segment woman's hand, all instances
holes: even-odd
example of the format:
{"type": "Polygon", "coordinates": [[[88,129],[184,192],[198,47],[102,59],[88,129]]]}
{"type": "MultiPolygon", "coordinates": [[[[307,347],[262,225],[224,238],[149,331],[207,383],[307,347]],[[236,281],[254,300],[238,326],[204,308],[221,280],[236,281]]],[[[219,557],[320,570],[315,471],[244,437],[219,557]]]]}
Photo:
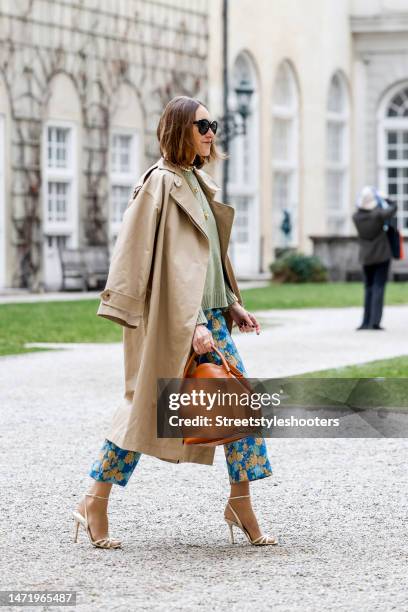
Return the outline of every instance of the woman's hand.
{"type": "Polygon", "coordinates": [[[247,311],[240,305],[238,301],[236,301],[229,307],[229,311],[233,319],[238,326],[241,333],[257,331],[256,332],[258,336],[261,330],[260,325],[257,320],[255,316],[247,311]]]}
{"type": "Polygon", "coordinates": [[[193,348],[197,354],[202,354],[206,353],[210,351],[215,347],[215,343],[212,334],[205,324],[198,324],[195,329],[195,330],[192,342],[193,348]]]}

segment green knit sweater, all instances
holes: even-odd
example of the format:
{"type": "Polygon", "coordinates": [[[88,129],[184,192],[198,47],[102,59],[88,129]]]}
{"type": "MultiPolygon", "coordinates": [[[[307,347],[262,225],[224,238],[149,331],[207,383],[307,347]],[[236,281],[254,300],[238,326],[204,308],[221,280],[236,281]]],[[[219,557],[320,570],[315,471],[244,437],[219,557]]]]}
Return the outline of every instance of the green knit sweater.
{"type": "Polygon", "coordinates": [[[213,308],[227,308],[237,300],[224,276],[222,262],[218,230],[214,216],[205,194],[201,187],[196,175],[193,170],[182,170],[183,175],[194,194],[202,211],[205,226],[209,239],[210,252],[205,283],[200,311],[197,320],[197,324],[203,323],[207,324],[207,319],[204,314],[203,310],[213,308]],[[209,216],[205,220],[204,211],[209,216]]]}

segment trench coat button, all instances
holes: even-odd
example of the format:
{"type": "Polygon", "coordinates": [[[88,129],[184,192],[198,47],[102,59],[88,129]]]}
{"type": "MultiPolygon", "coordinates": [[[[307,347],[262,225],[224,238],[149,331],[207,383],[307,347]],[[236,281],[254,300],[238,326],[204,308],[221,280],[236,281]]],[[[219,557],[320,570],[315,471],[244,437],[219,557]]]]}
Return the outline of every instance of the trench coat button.
{"type": "Polygon", "coordinates": [[[182,183],[181,179],[179,178],[175,178],[175,185],[178,187],[180,187],[182,183]]]}
{"type": "Polygon", "coordinates": [[[107,291],[103,293],[103,298],[107,300],[109,300],[110,296],[111,295],[109,291],[107,291]]]}

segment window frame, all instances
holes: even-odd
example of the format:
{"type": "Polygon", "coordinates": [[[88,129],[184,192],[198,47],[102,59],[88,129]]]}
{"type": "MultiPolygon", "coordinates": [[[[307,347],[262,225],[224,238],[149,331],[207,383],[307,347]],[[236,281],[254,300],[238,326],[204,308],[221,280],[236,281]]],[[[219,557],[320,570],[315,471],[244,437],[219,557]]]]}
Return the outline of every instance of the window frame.
{"type": "MultiPolygon", "coordinates": [[[[251,100],[251,112],[247,120],[245,135],[241,134],[235,137],[230,144],[230,157],[229,178],[227,187],[230,200],[235,212],[235,219],[230,242],[231,257],[234,265],[246,275],[259,270],[260,262],[259,240],[260,230],[259,179],[260,118],[259,113],[259,80],[255,62],[251,56],[245,51],[241,51],[236,56],[232,68],[232,82],[237,85],[243,77],[249,81],[254,90],[251,100]],[[245,269],[242,262],[243,258],[242,253],[247,253],[247,263],[245,269]],[[247,221],[247,228],[242,232],[240,228],[242,221],[247,221]],[[240,240],[245,233],[248,240],[240,240]],[[242,202],[246,202],[245,207],[242,202]]],[[[235,109],[237,102],[235,92],[232,86],[229,95],[229,106],[235,109]]],[[[237,117],[238,124],[242,126],[242,119],[237,117]]]]}
{"type": "Polygon", "coordinates": [[[350,230],[350,215],[348,214],[350,198],[350,157],[351,153],[350,122],[350,98],[347,80],[342,73],[337,72],[331,77],[327,94],[326,103],[325,140],[325,190],[326,212],[327,223],[329,230],[331,219],[335,222],[342,221],[342,230],[333,232],[345,236],[350,230]],[[329,141],[328,134],[330,125],[342,125],[342,159],[339,161],[330,160],[328,155],[329,151],[329,141]],[[333,173],[341,176],[342,188],[341,199],[338,206],[331,207],[328,200],[329,192],[329,181],[328,174],[333,173]],[[335,111],[329,108],[331,89],[333,82],[335,78],[339,79],[340,86],[343,97],[343,108],[339,111],[335,111]]]}
{"type": "Polygon", "coordinates": [[[114,215],[115,211],[113,207],[113,187],[129,187],[129,199],[131,194],[132,188],[135,182],[135,177],[140,175],[140,130],[132,128],[113,127],[110,132],[109,147],[109,233],[110,241],[115,241],[123,219],[115,220],[114,215]],[[126,173],[114,171],[112,166],[113,142],[115,136],[124,136],[131,137],[130,156],[129,172],[126,173]]]}
{"type": "MultiPolygon", "coordinates": [[[[387,117],[387,111],[392,100],[399,92],[408,88],[408,81],[404,81],[396,84],[384,95],[379,107],[377,115],[377,140],[378,144],[377,157],[377,167],[378,183],[381,190],[387,194],[388,188],[388,170],[394,168],[398,170],[408,168],[408,159],[394,160],[390,160],[386,157],[388,148],[386,135],[388,131],[396,131],[403,130],[408,132],[408,118],[396,117],[387,117]]],[[[408,209],[405,212],[399,201],[399,195],[402,195],[402,199],[408,200],[408,193],[405,198],[403,194],[397,194],[396,199],[398,205],[397,218],[398,228],[403,236],[408,236],[408,227],[404,228],[404,220],[408,218],[408,209]]]]}
{"type": "Polygon", "coordinates": [[[78,246],[78,212],[79,208],[78,195],[78,175],[77,126],[74,122],[62,120],[49,120],[44,123],[43,132],[43,142],[42,166],[43,178],[42,182],[43,218],[43,234],[47,236],[67,236],[68,245],[74,248],[78,246]],[[68,129],[70,133],[68,150],[69,168],[48,167],[48,132],[49,128],[57,128],[68,129]],[[67,221],[52,221],[48,220],[48,184],[51,182],[59,182],[68,184],[68,189],[69,193],[67,211],[67,221]]]}
{"type": "Polygon", "coordinates": [[[275,102],[276,96],[273,94],[271,114],[272,116],[271,153],[273,232],[278,231],[279,240],[275,240],[276,246],[289,246],[296,247],[299,242],[299,216],[300,196],[299,191],[300,177],[300,136],[299,132],[300,120],[300,99],[295,71],[289,61],[285,60],[279,64],[274,87],[278,83],[280,70],[285,70],[289,81],[290,98],[285,105],[280,102],[275,102]],[[274,157],[275,147],[274,123],[279,120],[290,121],[288,145],[289,159],[274,157]],[[284,174],[287,178],[288,194],[287,207],[276,210],[274,204],[276,176],[284,174]],[[289,241],[281,235],[280,227],[283,213],[285,209],[291,214],[292,233],[289,241]]]}

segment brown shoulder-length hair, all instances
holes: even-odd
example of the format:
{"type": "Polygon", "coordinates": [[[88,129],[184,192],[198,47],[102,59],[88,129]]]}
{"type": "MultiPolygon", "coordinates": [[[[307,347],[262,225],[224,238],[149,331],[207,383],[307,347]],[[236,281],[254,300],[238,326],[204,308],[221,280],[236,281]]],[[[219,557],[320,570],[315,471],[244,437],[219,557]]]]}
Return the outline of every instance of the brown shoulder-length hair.
{"type": "MultiPolygon", "coordinates": [[[[189,166],[194,153],[193,134],[193,123],[196,111],[199,106],[208,107],[197,99],[185,96],[177,96],[168,102],[162,113],[157,129],[157,136],[159,141],[161,154],[166,160],[175,165],[189,166]]],[[[217,159],[223,159],[224,155],[220,153],[214,141],[211,143],[210,154],[205,158],[196,154],[193,165],[200,169],[204,164],[217,159]]]]}

